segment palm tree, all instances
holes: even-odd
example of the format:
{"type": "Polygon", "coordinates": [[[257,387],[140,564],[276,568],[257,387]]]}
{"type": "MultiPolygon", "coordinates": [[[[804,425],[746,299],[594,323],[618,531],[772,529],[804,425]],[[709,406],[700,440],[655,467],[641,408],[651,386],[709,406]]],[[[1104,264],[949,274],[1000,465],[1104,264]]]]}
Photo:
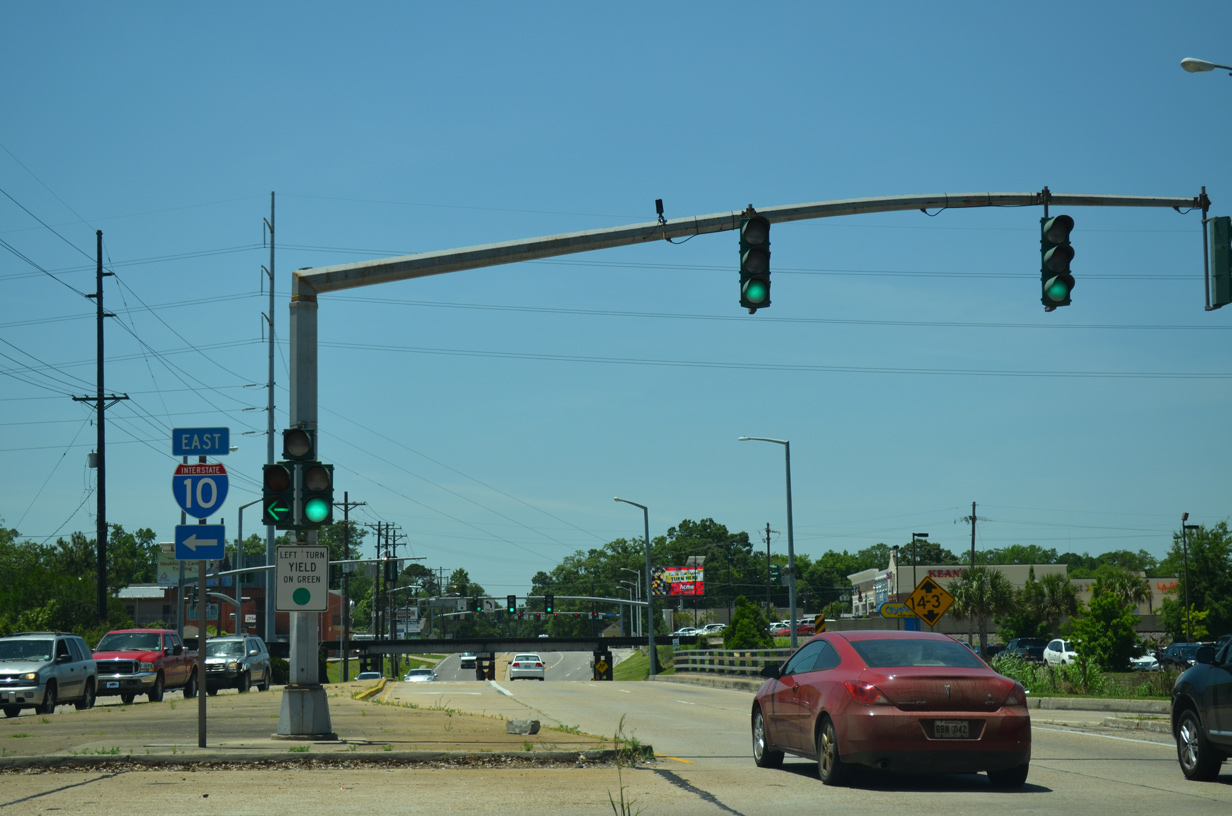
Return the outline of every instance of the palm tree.
{"type": "Polygon", "coordinates": [[[1152,598],[1148,580],[1138,573],[1122,567],[1106,567],[1098,572],[1093,591],[1110,594],[1118,600],[1122,607],[1133,606],[1146,602],[1152,598]]]}
{"type": "Polygon", "coordinates": [[[980,652],[986,654],[989,620],[1003,614],[1011,609],[1014,601],[1013,586],[1001,571],[985,566],[978,566],[966,570],[962,576],[949,584],[949,591],[955,597],[951,609],[957,619],[970,618],[975,621],[980,640],[980,652]]]}
{"type": "Polygon", "coordinates": [[[1076,615],[1078,608],[1078,587],[1069,580],[1068,576],[1057,573],[1051,573],[1039,580],[1039,595],[1036,601],[1038,614],[1048,622],[1051,636],[1055,638],[1059,633],[1060,622],[1063,617],[1076,615]]]}

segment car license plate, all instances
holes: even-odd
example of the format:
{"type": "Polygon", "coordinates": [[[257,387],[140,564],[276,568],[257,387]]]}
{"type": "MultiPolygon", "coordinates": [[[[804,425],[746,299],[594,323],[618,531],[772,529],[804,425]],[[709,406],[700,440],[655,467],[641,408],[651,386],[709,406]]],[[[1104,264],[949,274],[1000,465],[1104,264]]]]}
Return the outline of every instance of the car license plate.
{"type": "Polygon", "coordinates": [[[956,720],[938,720],[934,722],[934,737],[937,739],[965,739],[969,738],[969,726],[968,721],[956,720]]]}
{"type": "Polygon", "coordinates": [[[109,689],[119,688],[119,681],[107,681],[105,687],[109,689]]]}

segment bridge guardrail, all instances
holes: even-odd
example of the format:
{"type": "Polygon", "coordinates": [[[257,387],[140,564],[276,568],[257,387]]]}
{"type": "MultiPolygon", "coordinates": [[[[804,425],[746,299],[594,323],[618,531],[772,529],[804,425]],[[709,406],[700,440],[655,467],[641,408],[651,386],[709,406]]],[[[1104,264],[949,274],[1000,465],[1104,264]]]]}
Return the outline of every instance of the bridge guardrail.
{"type": "Polygon", "coordinates": [[[747,650],[685,650],[677,651],[674,656],[674,665],[676,673],[691,672],[757,676],[767,662],[775,663],[782,662],[793,652],[791,648],[776,648],[772,649],[747,650]]]}

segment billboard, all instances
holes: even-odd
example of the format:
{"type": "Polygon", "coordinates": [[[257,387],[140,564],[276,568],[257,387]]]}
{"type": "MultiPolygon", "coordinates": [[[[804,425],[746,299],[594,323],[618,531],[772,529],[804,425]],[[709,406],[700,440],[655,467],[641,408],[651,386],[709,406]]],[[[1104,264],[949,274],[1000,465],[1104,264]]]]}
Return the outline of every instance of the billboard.
{"type": "Polygon", "coordinates": [[[704,595],[704,567],[687,566],[685,567],[652,567],[652,595],[657,596],[687,596],[704,595]]]}

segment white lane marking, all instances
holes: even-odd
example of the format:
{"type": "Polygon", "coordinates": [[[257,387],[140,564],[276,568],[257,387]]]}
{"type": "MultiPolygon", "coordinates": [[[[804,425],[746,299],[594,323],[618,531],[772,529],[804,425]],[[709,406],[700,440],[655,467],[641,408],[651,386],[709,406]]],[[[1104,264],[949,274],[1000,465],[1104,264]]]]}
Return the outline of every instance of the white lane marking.
{"type": "Polygon", "coordinates": [[[697,705],[697,703],[693,702],[686,701],[680,700],[676,700],[677,703],[688,705],[697,705]]]}
{"type": "Polygon", "coordinates": [[[488,681],[490,686],[494,688],[500,693],[506,696],[513,697],[512,692],[499,685],[496,681],[488,681]]]}
{"type": "Polygon", "coordinates": [[[1103,738],[1119,741],[1131,742],[1141,744],[1161,746],[1165,748],[1169,751],[1175,751],[1175,743],[1169,742],[1137,739],[1104,734],[1091,733],[1083,730],[1073,730],[1057,728],[1050,728],[1032,725],[1032,730],[1045,731],[1055,733],[1062,733],[1081,734],[1092,737],[1103,738]]]}
{"type": "Polygon", "coordinates": [[[621,689],[617,689],[622,693],[630,694],[631,693],[629,690],[621,689]]]}
{"type": "MultiPolygon", "coordinates": [[[[416,692],[402,691],[401,695],[420,695],[439,696],[447,692],[439,691],[427,692],[429,691],[416,692]]],[[[472,692],[450,691],[449,694],[454,695],[466,695],[479,696],[483,693],[477,692],[472,692]]]]}

